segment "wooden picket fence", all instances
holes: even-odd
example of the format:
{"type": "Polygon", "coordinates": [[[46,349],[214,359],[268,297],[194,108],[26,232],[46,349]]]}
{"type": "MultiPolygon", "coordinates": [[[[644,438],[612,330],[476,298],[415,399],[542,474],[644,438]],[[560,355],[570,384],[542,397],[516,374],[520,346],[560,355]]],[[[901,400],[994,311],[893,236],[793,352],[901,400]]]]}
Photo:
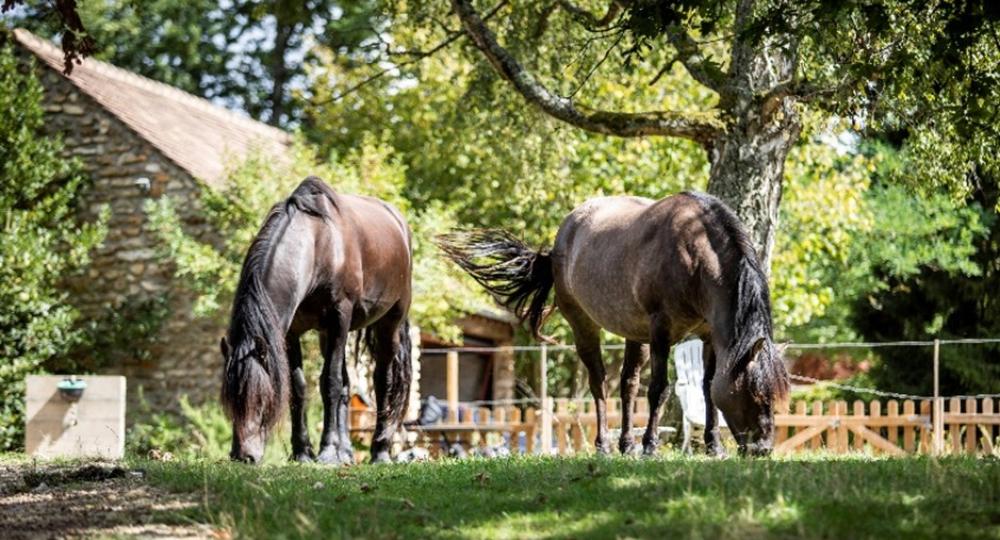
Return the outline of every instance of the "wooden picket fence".
{"type": "Polygon", "coordinates": [[[902,455],[913,453],[990,454],[995,452],[1000,420],[1000,414],[991,398],[942,399],[943,420],[939,423],[941,430],[939,438],[934,437],[933,400],[899,402],[893,399],[884,404],[878,400],[868,402],[856,401],[849,407],[846,401],[817,402],[809,403],[802,401],[795,402],[788,413],[776,415],[776,453],[786,453],[802,450],[823,450],[836,453],[843,453],[867,450],[877,454],[902,455]],[[940,446],[935,453],[935,444],[940,446]]]}
{"type": "MultiPolygon", "coordinates": [[[[429,449],[434,456],[440,449],[439,443],[443,438],[451,443],[458,442],[468,447],[479,444],[485,444],[493,434],[514,442],[514,446],[524,436],[526,453],[534,453],[536,449],[536,431],[539,427],[538,410],[534,408],[522,408],[512,405],[476,406],[462,403],[457,409],[449,409],[448,417],[438,423],[425,426],[405,426],[405,431],[416,435],[419,444],[429,449]]],[[[366,442],[373,432],[375,421],[374,410],[351,407],[350,412],[350,430],[354,437],[366,442]]]]}
{"type": "MultiPolygon", "coordinates": [[[[864,401],[794,402],[787,412],[775,415],[776,432],[775,453],[782,454],[804,451],[823,451],[836,453],[867,452],[896,456],[918,453],[959,454],[996,454],[1000,448],[1000,404],[989,398],[942,399],[941,436],[934,438],[933,400],[911,401],[864,401]],[[940,446],[939,452],[934,452],[935,444],[940,446]]],[[[524,440],[524,452],[533,453],[539,450],[543,414],[539,408],[507,405],[493,407],[462,405],[457,412],[452,410],[443,422],[429,426],[412,426],[407,430],[418,435],[421,442],[431,448],[442,438],[468,445],[480,444],[494,433],[512,442],[512,451],[518,452],[518,441],[524,440]]],[[[592,399],[552,399],[552,432],[557,454],[593,452],[593,439],[596,432],[596,415],[592,399]]],[[[370,436],[373,420],[371,411],[351,410],[352,432],[363,437],[370,436]]],[[[640,397],[633,404],[634,428],[644,428],[648,420],[648,402],[640,397]]],[[[619,399],[608,399],[608,427],[615,431],[621,427],[621,405],[619,399]]]]}

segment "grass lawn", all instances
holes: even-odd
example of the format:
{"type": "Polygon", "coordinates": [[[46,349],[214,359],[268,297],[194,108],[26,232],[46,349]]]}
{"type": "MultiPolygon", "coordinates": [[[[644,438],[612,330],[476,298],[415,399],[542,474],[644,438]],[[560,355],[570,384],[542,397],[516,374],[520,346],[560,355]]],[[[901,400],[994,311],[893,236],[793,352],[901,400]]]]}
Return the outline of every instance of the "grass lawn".
{"type": "Polygon", "coordinates": [[[131,466],[146,469],[148,483],[173,491],[199,493],[199,503],[184,516],[246,537],[505,538],[798,538],[1000,538],[1000,460],[959,458],[934,460],[928,458],[882,459],[817,456],[764,460],[711,460],[670,455],[658,460],[615,458],[521,458],[333,468],[308,465],[266,465],[258,468],[228,463],[171,463],[136,461],[131,466]]]}

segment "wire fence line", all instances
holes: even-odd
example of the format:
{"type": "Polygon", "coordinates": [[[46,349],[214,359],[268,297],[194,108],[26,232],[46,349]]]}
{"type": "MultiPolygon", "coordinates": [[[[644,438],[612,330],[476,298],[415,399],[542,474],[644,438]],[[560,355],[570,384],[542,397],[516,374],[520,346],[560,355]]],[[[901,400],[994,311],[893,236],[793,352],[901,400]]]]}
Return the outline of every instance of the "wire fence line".
{"type": "MultiPolygon", "coordinates": [[[[956,339],[918,340],[875,342],[790,343],[784,345],[786,349],[803,350],[861,348],[916,347],[932,347],[936,345],[967,345],[1000,344],[1000,338],[960,338],[956,339]]],[[[450,353],[539,352],[545,351],[560,352],[576,350],[573,344],[544,344],[534,345],[482,347],[452,347],[425,349],[421,351],[421,355],[445,354],[450,353]]],[[[888,391],[839,383],[798,374],[789,374],[790,378],[794,381],[817,384],[853,392],[905,400],[932,400],[935,396],[925,396],[888,391]]],[[[471,405],[511,405],[539,403],[538,398],[525,398],[523,399],[493,400],[462,402],[471,405]]],[[[948,396],[939,396],[939,399],[982,399],[1000,398],[1000,393],[948,396]]],[[[624,350],[624,344],[602,344],[602,350],[624,350]]]]}
{"type": "MultiPolygon", "coordinates": [[[[558,344],[529,345],[481,346],[429,348],[420,350],[422,355],[445,354],[450,352],[465,353],[520,352],[539,352],[543,350],[552,352],[575,351],[575,344],[558,344]]],[[[880,348],[891,347],[933,347],[936,340],[912,340],[910,341],[863,342],[798,343],[792,342],[781,344],[787,349],[801,350],[812,349],[880,348]]],[[[942,345],[1000,344],[1000,338],[962,338],[958,339],[941,339],[936,342],[942,345]]],[[[623,350],[625,345],[620,343],[602,344],[602,350],[623,350]]]]}

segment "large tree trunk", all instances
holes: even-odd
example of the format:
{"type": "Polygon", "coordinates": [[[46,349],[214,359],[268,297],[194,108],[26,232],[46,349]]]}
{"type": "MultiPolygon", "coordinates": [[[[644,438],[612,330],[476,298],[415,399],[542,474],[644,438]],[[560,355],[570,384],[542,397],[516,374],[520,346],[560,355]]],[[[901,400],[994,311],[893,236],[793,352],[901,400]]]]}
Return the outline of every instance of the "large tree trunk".
{"type": "Polygon", "coordinates": [[[738,37],[734,41],[728,83],[720,93],[720,106],[725,112],[727,127],[709,146],[710,174],[708,191],[731,206],[746,226],[755,244],[764,270],[769,273],[771,258],[778,222],[785,160],[789,151],[798,139],[801,127],[794,97],[775,91],[794,77],[798,45],[792,37],[784,35],[757,36],[753,33],[743,34],[739,33],[749,22],[755,0],[742,0],[737,8],[738,37]]]}
{"type": "Polygon", "coordinates": [[[800,128],[797,115],[792,112],[768,123],[761,123],[756,115],[745,117],[719,138],[709,151],[710,169],[708,192],[720,198],[734,209],[750,233],[764,269],[769,272],[779,215],[779,205],[781,200],[785,158],[799,135],[800,128]]]}

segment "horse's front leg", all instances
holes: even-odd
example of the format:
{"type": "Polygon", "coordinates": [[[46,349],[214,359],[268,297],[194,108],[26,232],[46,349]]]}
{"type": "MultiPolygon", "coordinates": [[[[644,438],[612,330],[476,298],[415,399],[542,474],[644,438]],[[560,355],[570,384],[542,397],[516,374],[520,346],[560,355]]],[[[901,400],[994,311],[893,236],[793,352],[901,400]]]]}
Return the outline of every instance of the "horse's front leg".
{"type": "Polygon", "coordinates": [[[341,446],[341,426],[348,421],[346,414],[350,391],[347,380],[344,376],[345,351],[348,335],[349,323],[342,315],[326,326],[327,330],[320,332],[320,343],[324,360],[324,364],[320,377],[320,385],[324,408],[324,416],[319,455],[317,461],[330,464],[345,462],[341,446]]]}
{"type": "Polygon", "coordinates": [[[627,340],[626,342],[620,387],[621,395],[621,413],[622,417],[621,432],[619,443],[619,449],[623,455],[627,455],[633,453],[635,442],[632,434],[633,420],[633,405],[638,392],[641,370],[648,359],[649,353],[648,347],[636,341],[627,340]]]}
{"type": "Polygon", "coordinates": [[[666,399],[666,391],[669,383],[667,373],[670,351],[672,344],[669,321],[660,317],[653,317],[651,326],[652,332],[650,347],[651,351],[651,377],[648,394],[649,408],[649,416],[647,426],[643,438],[643,455],[648,456],[655,456],[659,443],[659,437],[658,428],[661,408],[666,399]]]}
{"type": "Polygon", "coordinates": [[[725,457],[726,453],[722,443],[718,423],[718,410],[714,404],[711,393],[711,389],[716,367],[716,355],[709,339],[703,339],[703,361],[704,367],[703,388],[706,416],[704,437],[707,455],[719,457],[725,457]]]}
{"type": "Polygon", "coordinates": [[[288,336],[286,343],[286,349],[290,366],[291,392],[291,403],[290,407],[292,428],[291,440],[292,450],[291,460],[301,462],[312,462],[315,457],[309,437],[306,407],[306,399],[307,387],[302,362],[302,355],[299,336],[288,336]]]}

